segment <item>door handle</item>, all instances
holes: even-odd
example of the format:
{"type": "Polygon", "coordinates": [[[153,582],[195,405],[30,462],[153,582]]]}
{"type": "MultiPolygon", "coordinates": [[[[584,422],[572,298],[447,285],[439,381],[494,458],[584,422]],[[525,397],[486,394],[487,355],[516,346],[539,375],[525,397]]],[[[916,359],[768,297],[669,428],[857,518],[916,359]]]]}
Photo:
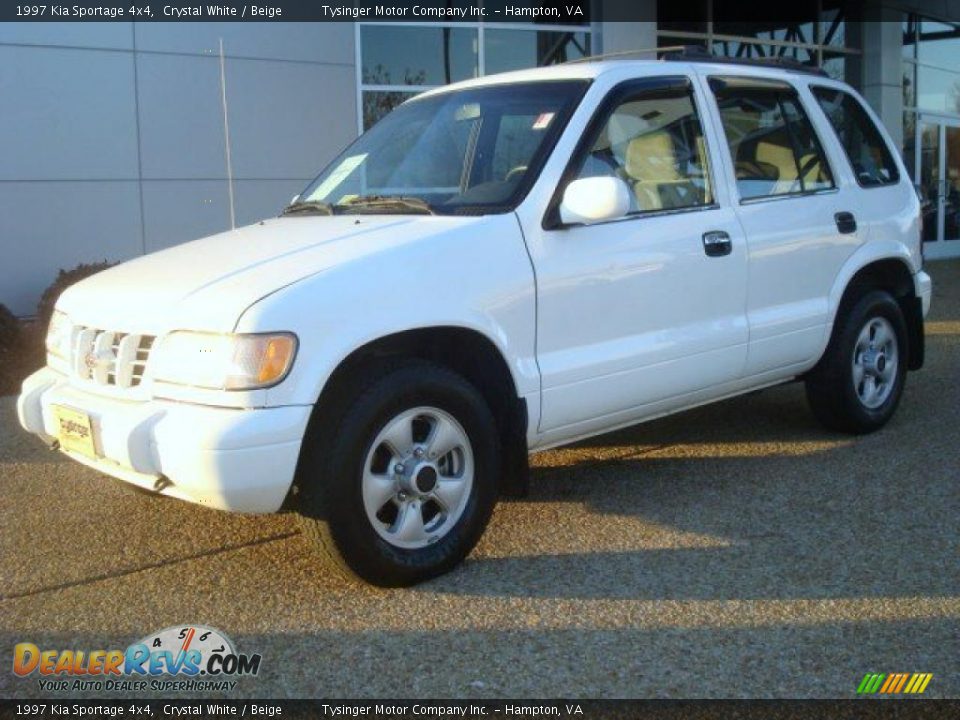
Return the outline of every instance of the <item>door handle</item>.
{"type": "Polygon", "coordinates": [[[849,212],[844,211],[840,212],[837,212],[834,217],[838,231],[843,234],[854,234],[857,230],[857,223],[854,215],[849,212]]]}
{"type": "Polygon", "coordinates": [[[723,231],[710,231],[703,234],[702,239],[704,250],[707,256],[712,257],[718,257],[728,255],[732,252],[732,244],[731,239],[727,232],[723,231]]]}

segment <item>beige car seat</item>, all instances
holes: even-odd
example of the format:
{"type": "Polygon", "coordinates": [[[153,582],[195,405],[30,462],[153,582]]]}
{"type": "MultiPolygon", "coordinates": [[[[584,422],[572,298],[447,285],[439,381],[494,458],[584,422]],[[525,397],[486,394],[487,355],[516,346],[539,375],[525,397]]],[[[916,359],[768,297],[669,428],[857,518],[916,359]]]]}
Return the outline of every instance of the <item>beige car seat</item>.
{"type": "Polygon", "coordinates": [[[636,137],[628,143],[625,160],[624,171],[633,185],[633,189],[639,209],[643,211],[666,209],[689,205],[689,200],[685,200],[686,192],[692,189],[692,184],[678,173],[675,145],[668,131],[659,130],[636,137]]]}
{"type": "Polygon", "coordinates": [[[770,194],[780,194],[792,192],[799,192],[805,188],[809,189],[823,186],[827,179],[821,162],[815,154],[810,153],[801,157],[799,166],[803,176],[803,185],[797,180],[800,176],[791,145],[767,142],[759,142],[756,147],[756,161],[777,167],[779,174],[778,179],[771,190],[770,194]]]}

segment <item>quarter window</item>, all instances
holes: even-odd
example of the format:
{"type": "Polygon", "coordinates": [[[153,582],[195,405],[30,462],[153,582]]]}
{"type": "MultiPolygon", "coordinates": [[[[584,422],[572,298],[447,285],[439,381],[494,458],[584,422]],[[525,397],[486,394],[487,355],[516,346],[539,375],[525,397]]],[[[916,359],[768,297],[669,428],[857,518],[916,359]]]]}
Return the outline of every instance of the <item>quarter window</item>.
{"type": "Polygon", "coordinates": [[[734,165],[738,191],[741,199],[747,199],[812,192],[834,187],[833,177],[813,128],[792,89],[727,83],[713,82],[724,130],[734,165]]]}
{"type": "Polygon", "coordinates": [[[632,213],[681,209],[712,204],[713,200],[702,128],[689,89],[671,87],[643,91],[630,95],[615,106],[592,140],[586,155],[582,159],[576,178],[604,176],[617,177],[625,181],[632,191],[632,213]]]}
{"type": "Polygon", "coordinates": [[[812,92],[832,125],[849,160],[859,184],[864,187],[871,187],[898,183],[899,174],[892,156],[880,132],[868,115],[859,101],[846,92],[826,87],[815,87],[812,92]]]}

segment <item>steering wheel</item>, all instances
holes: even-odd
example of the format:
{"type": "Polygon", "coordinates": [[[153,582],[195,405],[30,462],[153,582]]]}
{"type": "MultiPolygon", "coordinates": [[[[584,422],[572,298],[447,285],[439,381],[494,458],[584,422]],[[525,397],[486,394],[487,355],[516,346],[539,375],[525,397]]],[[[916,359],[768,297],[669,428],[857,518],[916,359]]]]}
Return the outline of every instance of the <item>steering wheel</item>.
{"type": "Polygon", "coordinates": [[[521,165],[522,166],[517,166],[509,170],[506,174],[504,178],[504,182],[509,182],[520,176],[526,172],[529,166],[521,165]]]}

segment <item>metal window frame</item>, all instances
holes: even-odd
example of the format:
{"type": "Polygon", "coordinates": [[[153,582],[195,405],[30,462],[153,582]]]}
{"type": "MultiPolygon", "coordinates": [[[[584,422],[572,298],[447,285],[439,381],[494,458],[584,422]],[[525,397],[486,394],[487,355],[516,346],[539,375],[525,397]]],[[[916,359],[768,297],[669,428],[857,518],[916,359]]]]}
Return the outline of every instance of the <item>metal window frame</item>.
{"type": "MultiPolygon", "coordinates": [[[[919,43],[921,38],[920,27],[920,21],[928,20],[954,26],[960,30],[960,23],[948,21],[916,13],[906,13],[906,21],[908,25],[908,31],[912,31],[913,39],[913,52],[912,57],[904,56],[901,52],[901,66],[910,66],[914,88],[914,95],[915,101],[919,101],[919,68],[927,68],[943,72],[951,73],[960,79],[960,71],[955,67],[947,67],[919,59],[919,43]]],[[[917,115],[922,114],[932,116],[937,116],[954,120],[960,119],[960,112],[953,114],[946,111],[927,109],[921,107],[916,104],[902,106],[905,112],[912,112],[917,115]]]]}
{"type": "Polygon", "coordinates": [[[807,43],[790,40],[766,39],[753,36],[740,36],[714,32],[713,0],[707,0],[706,33],[668,30],[657,28],[656,34],[657,38],[664,37],[679,38],[704,41],[708,49],[712,51],[714,42],[735,42],[750,45],[792,48],[807,50],[816,55],[817,67],[822,67],[825,53],[835,55],[857,56],[863,54],[861,49],[825,44],[822,37],[821,16],[823,9],[822,0],[818,0],[814,21],[814,41],[807,43]]]}

